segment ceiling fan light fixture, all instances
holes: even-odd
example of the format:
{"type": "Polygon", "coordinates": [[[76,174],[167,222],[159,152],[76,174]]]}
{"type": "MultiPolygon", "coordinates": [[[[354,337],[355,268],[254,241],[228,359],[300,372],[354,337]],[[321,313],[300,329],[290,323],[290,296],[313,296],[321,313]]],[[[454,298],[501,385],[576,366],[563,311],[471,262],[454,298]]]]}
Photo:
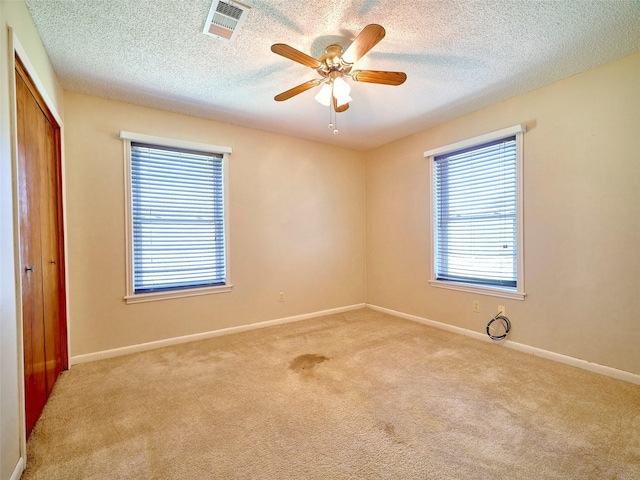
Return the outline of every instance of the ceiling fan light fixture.
{"type": "Polygon", "coordinates": [[[350,85],[343,79],[343,78],[339,77],[334,79],[333,84],[333,94],[336,100],[336,105],[339,107],[344,105],[352,101],[352,99],[349,94],[351,89],[350,85]]]}
{"type": "Polygon", "coordinates": [[[315,97],[315,100],[319,103],[325,106],[329,106],[331,103],[332,92],[332,88],[330,84],[325,83],[315,97]]]}
{"type": "Polygon", "coordinates": [[[334,94],[338,99],[338,96],[349,95],[351,88],[349,84],[343,79],[343,78],[339,77],[334,79],[333,84],[334,94]]]}
{"type": "Polygon", "coordinates": [[[343,105],[347,104],[353,100],[348,94],[340,94],[342,95],[337,95],[335,96],[336,100],[336,106],[339,107],[343,106],[343,105]]]}

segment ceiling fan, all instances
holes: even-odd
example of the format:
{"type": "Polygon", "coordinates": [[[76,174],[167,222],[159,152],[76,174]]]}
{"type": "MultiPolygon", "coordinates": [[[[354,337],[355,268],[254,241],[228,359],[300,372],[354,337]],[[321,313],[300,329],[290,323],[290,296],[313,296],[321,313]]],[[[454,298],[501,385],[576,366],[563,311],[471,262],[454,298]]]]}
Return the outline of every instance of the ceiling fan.
{"type": "Polygon", "coordinates": [[[388,85],[401,85],[408,78],[404,72],[377,71],[371,70],[352,70],[353,65],[381,40],[385,35],[385,30],[381,25],[371,24],[365,27],[346,50],[336,44],[329,45],[321,57],[316,59],[286,44],[278,43],[271,46],[271,50],[275,53],[316,70],[321,78],[310,80],[275,96],[275,101],[283,101],[319,85],[324,84],[315,98],[320,103],[326,106],[333,104],[334,112],[345,112],[349,107],[349,103],[353,99],[349,96],[350,86],[343,78],[348,77],[355,81],[388,85]]]}

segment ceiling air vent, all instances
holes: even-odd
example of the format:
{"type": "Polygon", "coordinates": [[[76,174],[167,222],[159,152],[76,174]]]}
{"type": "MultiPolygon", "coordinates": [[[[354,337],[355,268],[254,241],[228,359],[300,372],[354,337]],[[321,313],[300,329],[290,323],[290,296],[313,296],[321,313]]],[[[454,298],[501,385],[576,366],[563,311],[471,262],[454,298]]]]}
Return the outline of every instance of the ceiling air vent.
{"type": "Polygon", "coordinates": [[[203,33],[231,42],[235,39],[239,29],[244,22],[250,7],[235,1],[214,0],[204,26],[203,33]]]}

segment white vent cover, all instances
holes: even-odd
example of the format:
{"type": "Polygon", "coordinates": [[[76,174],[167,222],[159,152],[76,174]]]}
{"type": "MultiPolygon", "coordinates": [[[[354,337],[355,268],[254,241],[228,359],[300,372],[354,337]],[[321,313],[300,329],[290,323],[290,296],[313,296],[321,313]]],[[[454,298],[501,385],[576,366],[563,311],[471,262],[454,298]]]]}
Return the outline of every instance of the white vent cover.
{"type": "Polygon", "coordinates": [[[231,42],[235,39],[239,29],[244,22],[248,13],[249,7],[236,1],[230,0],[226,1],[220,0],[213,0],[210,10],[202,33],[212,36],[231,42]]]}

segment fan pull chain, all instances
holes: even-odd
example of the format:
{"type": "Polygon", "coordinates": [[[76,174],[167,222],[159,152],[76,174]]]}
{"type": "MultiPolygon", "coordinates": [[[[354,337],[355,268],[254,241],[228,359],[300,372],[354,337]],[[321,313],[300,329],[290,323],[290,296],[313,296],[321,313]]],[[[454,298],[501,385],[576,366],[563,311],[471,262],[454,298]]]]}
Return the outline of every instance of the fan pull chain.
{"type": "Polygon", "coordinates": [[[337,135],[339,132],[337,128],[337,116],[335,111],[333,111],[333,102],[332,102],[329,107],[329,113],[330,113],[329,117],[329,121],[328,128],[333,130],[334,135],[337,135]],[[332,120],[332,110],[333,112],[333,123],[332,120]]]}

